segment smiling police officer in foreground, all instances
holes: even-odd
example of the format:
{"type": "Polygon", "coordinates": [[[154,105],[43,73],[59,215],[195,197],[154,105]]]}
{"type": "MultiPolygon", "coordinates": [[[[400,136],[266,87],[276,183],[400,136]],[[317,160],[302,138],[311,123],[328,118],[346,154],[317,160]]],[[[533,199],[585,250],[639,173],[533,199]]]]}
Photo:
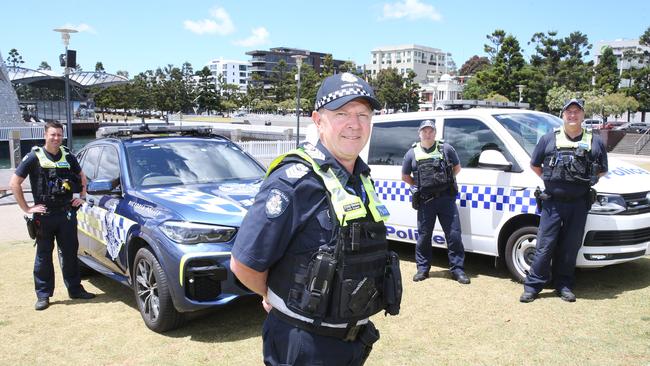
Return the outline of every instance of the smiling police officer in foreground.
{"type": "Polygon", "coordinates": [[[419,237],[416,246],[416,261],[417,271],[412,281],[421,281],[429,277],[430,264],[432,257],[432,235],[436,220],[439,217],[447,243],[451,277],[462,284],[469,284],[470,280],[464,272],[464,259],[465,255],[461,235],[461,230],[458,209],[456,205],[456,186],[455,177],[461,170],[458,155],[452,146],[436,139],[436,129],[435,122],[431,120],[426,120],[421,122],[419,129],[420,142],[416,144],[405,154],[402,167],[402,180],[411,186],[413,193],[412,200],[413,206],[417,211],[417,220],[419,237]]]}
{"type": "Polygon", "coordinates": [[[265,365],[362,365],[380,334],[368,317],[384,310],[392,315],[398,314],[401,297],[401,279],[397,254],[388,251],[384,221],[388,218],[388,211],[377,197],[367,166],[358,156],[369,138],[372,110],[381,108],[370,86],[363,80],[348,72],[327,77],[318,91],[312,119],[318,129],[319,141],[316,146],[307,144],[278,158],[270,165],[267,177],[242,224],[232,251],[231,269],[246,286],[263,297],[262,303],[268,315],[263,328],[263,351],[265,365]]]}
{"type": "Polygon", "coordinates": [[[520,302],[532,302],[551,277],[551,260],[553,272],[552,276],[557,295],[564,301],[573,302],[577,299],[573,292],[575,263],[582,242],[587,215],[595,197],[591,188],[608,170],[606,149],[599,135],[593,135],[591,131],[583,128],[581,124],[584,119],[584,100],[572,99],[566,102],[562,110],[563,127],[542,136],[532,153],[531,162],[531,169],[544,180],[545,189],[538,200],[542,207],[535,254],[529,273],[524,281],[524,292],[520,298],[520,302]]]}

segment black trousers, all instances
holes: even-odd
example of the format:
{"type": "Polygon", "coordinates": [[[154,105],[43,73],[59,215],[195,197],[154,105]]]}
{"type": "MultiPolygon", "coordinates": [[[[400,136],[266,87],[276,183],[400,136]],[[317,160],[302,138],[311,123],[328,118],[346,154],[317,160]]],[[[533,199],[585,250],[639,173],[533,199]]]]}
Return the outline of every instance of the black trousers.
{"type": "Polygon", "coordinates": [[[77,234],[77,221],[75,212],[62,211],[44,215],[34,215],[38,231],[36,242],[36,253],[33,273],[34,277],[36,295],[39,298],[52,297],[55,286],[55,280],[53,264],[53,258],[54,240],[57,244],[59,260],[65,284],[69,294],[75,295],[82,291],[77,254],[79,244],[77,234]]]}

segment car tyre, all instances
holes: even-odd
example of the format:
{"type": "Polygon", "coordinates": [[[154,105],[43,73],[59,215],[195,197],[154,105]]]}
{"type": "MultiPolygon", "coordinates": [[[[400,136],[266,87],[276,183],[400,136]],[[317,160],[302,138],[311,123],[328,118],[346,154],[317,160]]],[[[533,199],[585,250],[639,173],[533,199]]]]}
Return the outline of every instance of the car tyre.
{"type": "Polygon", "coordinates": [[[156,332],[160,333],[177,328],[183,324],[184,320],[184,316],[176,310],[173,304],[166,276],[157,259],[149,249],[145,247],[140,249],[135,256],[134,265],[134,278],[133,285],[137,305],[143,319],[148,328],[156,332]]]}
{"type": "Polygon", "coordinates": [[[523,282],[529,272],[533,259],[535,253],[538,228],[535,226],[525,226],[514,231],[508,238],[505,250],[505,258],[507,267],[514,279],[519,282],[523,282]]]}

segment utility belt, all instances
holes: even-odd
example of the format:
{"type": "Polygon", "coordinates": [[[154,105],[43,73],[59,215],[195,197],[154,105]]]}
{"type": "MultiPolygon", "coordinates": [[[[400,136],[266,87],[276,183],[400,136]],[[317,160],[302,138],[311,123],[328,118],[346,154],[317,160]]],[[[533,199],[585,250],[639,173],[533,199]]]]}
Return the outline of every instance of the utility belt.
{"type": "Polygon", "coordinates": [[[534,193],[537,206],[540,211],[543,205],[543,201],[551,201],[563,203],[573,203],[586,200],[589,205],[593,204],[597,198],[597,191],[592,188],[586,193],[582,195],[578,196],[569,196],[553,195],[549,193],[541,191],[541,190],[538,186],[534,193]]]}
{"type": "Polygon", "coordinates": [[[456,182],[452,186],[444,186],[437,190],[433,188],[428,187],[421,190],[413,190],[412,195],[412,205],[413,209],[417,210],[421,205],[430,201],[430,200],[438,198],[444,196],[452,196],[457,193],[456,182]]]}
{"type": "Polygon", "coordinates": [[[320,325],[316,325],[316,320],[312,323],[300,320],[282,312],[274,307],[270,312],[275,316],[285,322],[304,330],[317,335],[336,338],[348,342],[352,342],[359,340],[367,346],[371,347],[380,337],[379,332],[371,321],[361,324],[357,323],[348,325],[344,327],[335,327],[320,325]]]}
{"type": "Polygon", "coordinates": [[[453,192],[452,186],[446,186],[439,189],[424,188],[420,194],[420,199],[422,203],[426,202],[432,199],[438,198],[444,196],[451,196],[453,192]]]}
{"type": "Polygon", "coordinates": [[[70,204],[66,204],[68,205],[61,206],[57,206],[53,208],[50,208],[52,207],[46,205],[47,211],[44,213],[34,213],[34,215],[45,216],[60,214],[75,213],[78,209],[78,207],[74,207],[70,204]]]}

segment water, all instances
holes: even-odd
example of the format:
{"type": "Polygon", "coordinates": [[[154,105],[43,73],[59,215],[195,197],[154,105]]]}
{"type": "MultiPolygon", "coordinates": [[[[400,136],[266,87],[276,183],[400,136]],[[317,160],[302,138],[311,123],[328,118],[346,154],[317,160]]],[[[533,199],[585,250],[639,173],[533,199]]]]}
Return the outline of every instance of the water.
{"type": "MultiPolygon", "coordinates": [[[[73,151],[76,152],[78,151],[89,142],[95,139],[95,135],[82,135],[78,136],[73,136],[73,151]]],[[[0,169],[6,169],[10,168],[9,158],[0,158],[0,169]]]]}

